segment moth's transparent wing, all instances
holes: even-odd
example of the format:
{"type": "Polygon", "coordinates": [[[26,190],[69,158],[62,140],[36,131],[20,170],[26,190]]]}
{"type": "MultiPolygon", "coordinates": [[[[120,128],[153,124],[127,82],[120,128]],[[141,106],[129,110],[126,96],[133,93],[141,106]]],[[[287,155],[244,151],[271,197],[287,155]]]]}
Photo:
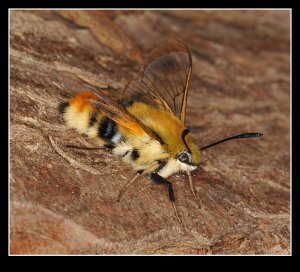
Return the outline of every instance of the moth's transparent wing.
{"type": "Polygon", "coordinates": [[[95,95],[97,99],[88,99],[87,101],[103,112],[105,116],[116,122],[118,124],[128,129],[133,132],[137,136],[141,136],[141,137],[146,135],[155,140],[160,141],[154,133],[145,125],[141,122],[134,116],[103,93],[100,92],[91,88],[88,90],[95,95]]]}
{"type": "Polygon", "coordinates": [[[148,127],[138,120],[138,119],[117,103],[121,99],[116,97],[116,95],[111,95],[109,88],[104,88],[93,85],[77,75],[72,74],[68,76],[76,81],[81,83],[84,88],[95,95],[95,99],[87,99],[87,102],[91,103],[95,108],[102,111],[105,116],[113,120],[118,124],[128,129],[137,136],[144,136],[146,135],[155,140],[160,141],[160,140],[148,127]]]}
{"type": "Polygon", "coordinates": [[[190,81],[192,66],[192,60],[190,51],[181,38],[174,38],[154,49],[147,58],[142,68],[139,78],[133,80],[128,83],[124,90],[124,97],[140,100],[150,105],[157,106],[173,113],[184,122],[185,118],[186,106],[189,82],[190,81]]]}

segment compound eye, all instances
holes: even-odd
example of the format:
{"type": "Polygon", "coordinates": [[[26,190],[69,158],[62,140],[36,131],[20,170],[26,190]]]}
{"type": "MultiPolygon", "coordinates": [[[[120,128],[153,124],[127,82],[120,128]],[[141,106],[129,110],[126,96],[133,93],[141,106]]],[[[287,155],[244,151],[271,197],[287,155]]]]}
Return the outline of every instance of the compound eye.
{"type": "Polygon", "coordinates": [[[181,152],[177,154],[177,158],[180,162],[185,163],[191,163],[192,157],[190,153],[186,151],[182,151],[184,152],[181,152]]]}

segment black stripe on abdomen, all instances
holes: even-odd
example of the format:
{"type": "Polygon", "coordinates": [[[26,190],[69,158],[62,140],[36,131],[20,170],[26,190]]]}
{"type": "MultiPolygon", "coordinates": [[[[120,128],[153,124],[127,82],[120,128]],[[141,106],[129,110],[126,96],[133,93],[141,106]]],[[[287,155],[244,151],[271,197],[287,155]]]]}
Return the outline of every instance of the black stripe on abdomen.
{"type": "Polygon", "coordinates": [[[131,154],[131,158],[134,162],[135,161],[140,157],[140,153],[137,151],[139,150],[133,149],[131,154]]]}
{"type": "Polygon", "coordinates": [[[104,117],[100,122],[98,130],[98,136],[102,139],[109,141],[116,135],[117,131],[117,129],[116,122],[106,117],[104,117]]]}
{"type": "Polygon", "coordinates": [[[70,106],[68,102],[63,102],[61,103],[60,103],[58,107],[59,113],[64,114],[65,113],[67,108],[70,106]]]}

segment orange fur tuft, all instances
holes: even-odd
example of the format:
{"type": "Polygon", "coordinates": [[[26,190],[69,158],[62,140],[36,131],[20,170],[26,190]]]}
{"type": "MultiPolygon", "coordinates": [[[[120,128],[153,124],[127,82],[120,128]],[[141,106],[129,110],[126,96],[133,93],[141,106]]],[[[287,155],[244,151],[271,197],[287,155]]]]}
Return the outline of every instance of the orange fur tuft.
{"type": "Polygon", "coordinates": [[[69,100],[69,102],[70,106],[74,108],[77,112],[90,112],[94,110],[95,110],[95,108],[92,104],[87,101],[89,99],[97,99],[96,95],[88,91],[83,91],[85,92],[80,93],[74,97],[69,100]]]}

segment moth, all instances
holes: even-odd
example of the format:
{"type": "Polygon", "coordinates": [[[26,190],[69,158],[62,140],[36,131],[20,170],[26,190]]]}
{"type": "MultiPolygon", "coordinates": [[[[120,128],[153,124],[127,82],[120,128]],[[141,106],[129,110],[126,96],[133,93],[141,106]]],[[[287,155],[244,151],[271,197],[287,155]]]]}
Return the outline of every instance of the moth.
{"type": "Polygon", "coordinates": [[[118,201],[129,185],[140,176],[147,175],[153,183],[165,185],[176,215],[180,219],[175,203],[175,197],[172,184],[167,178],[179,172],[187,173],[192,194],[197,198],[193,186],[191,172],[197,169],[201,160],[201,151],[228,140],[246,138],[256,138],[263,135],[259,133],[244,133],[227,138],[200,148],[193,140],[189,128],[185,126],[185,121],[189,84],[192,72],[192,58],[190,50],[181,38],[173,38],[154,49],[145,60],[139,76],[128,83],[119,98],[111,96],[102,90],[97,90],[90,85],[87,91],[82,92],[67,101],[60,104],[59,109],[67,125],[88,136],[96,139],[98,148],[107,148],[114,154],[121,157],[125,162],[130,164],[138,174],[123,188],[118,197],[118,201]]]}

